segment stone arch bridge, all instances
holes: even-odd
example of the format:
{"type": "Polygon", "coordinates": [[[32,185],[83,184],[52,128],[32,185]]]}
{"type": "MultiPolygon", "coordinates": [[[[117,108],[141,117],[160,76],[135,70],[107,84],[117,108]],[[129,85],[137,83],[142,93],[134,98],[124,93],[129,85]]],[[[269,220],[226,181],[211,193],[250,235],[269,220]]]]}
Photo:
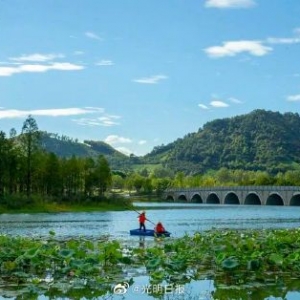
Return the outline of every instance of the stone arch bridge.
{"type": "Polygon", "coordinates": [[[300,206],[300,186],[226,186],[222,187],[213,187],[185,188],[168,189],[164,192],[164,200],[175,202],[187,202],[211,204],[233,204],[256,205],[271,205],[300,206]]]}

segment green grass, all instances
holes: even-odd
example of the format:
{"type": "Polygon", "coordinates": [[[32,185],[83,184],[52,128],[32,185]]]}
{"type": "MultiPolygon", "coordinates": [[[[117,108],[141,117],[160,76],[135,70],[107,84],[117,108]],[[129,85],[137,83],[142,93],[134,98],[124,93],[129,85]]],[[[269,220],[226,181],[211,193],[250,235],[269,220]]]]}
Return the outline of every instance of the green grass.
{"type": "Polygon", "coordinates": [[[70,212],[77,212],[110,211],[121,211],[126,210],[126,208],[118,206],[118,205],[111,204],[93,205],[71,205],[51,204],[47,204],[45,205],[40,205],[15,209],[8,209],[0,206],[0,213],[47,213],[70,212]]]}
{"type": "Polygon", "coordinates": [[[79,212],[114,211],[123,211],[132,208],[131,202],[124,202],[124,200],[119,200],[119,203],[117,199],[110,202],[108,201],[104,201],[96,203],[95,202],[83,203],[61,203],[55,202],[35,203],[27,204],[13,208],[8,207],[0,204],[0,213],[47,213],[70,212],[79,212]]]}

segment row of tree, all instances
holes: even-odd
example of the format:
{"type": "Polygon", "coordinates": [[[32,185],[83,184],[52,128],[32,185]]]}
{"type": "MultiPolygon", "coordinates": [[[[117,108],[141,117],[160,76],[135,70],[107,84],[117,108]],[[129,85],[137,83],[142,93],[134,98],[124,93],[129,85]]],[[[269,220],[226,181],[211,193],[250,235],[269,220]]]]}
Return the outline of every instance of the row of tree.
{"type": "Polygon", "coordinates": [[[0,198],[4,198],[8,195],[25,195],[29,198],[33,194],[43,197],[48,196],[61,199],[65,198],[71,200],[80,196],[102,196],[106,190],[111,184],[112,174],[108,163],[104,156],[99,155],[97,159],[87,158],[78,158],[74,156],[70,158],[61,158],[53,153],[46,152],[41,148],[40,141],[40,132],[34,118],[30,115],[23,124],[22,131],[19,136],[14,136],[14,134],[10,134],[10,138],[6,138],[5,132],[0,131],[0,198]]]}
{"type": "Polygon", "coordinates": [[[288,186],[300,186],[300,169],[287,171],[283,173],[279,172],[275,176],[265,171],[230,170],[224,167],[217,171],[211,171],[201,175],[187,176],[182,172],[171,173],[173,172],[169,169],[163,168],[158,168],[151,171],[144,169],[138,172],[133,172],[125,178],[119,175],[112,175],[112,187],[119,189],[123,189],[135,192],[149,194],[154,193],[160,197],[164,190],[168,188],[185,188],[219,186],[263,185],[288,186]]]}

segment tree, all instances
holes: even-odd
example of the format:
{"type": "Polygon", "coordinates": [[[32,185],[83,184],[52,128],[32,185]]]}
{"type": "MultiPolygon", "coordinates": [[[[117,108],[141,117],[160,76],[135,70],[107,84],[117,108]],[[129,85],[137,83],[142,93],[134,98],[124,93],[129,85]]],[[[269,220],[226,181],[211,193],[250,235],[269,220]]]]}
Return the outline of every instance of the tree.
{"type": "Polygon", "coordinates": [[[145,180],[146,179],[139,174],[135,173],[133,174],[132,175],[132,180],[133,178],[132,184],[133,182],[133,187],[135,188],[136,192],[140,192],[140,191],[143,186],[145,180]]]}
{"type": "Polygon", "coordinates": [[[102,196],[107,189],[111,184],[112,180],[112,176],[110,167],[108,162],[104,156],[103,155],[99,155],[97,161],[96,160],[95,173],[96,187],[97,187],[99,191],[99,195],[102,196]]]}
{"type": "Polygon", "coordinates": [[[57,196],[61,193],[62,189],[62,184],[61,171],[60,164],[58,158],[54,153],[50,153],[47,158],[45,171],[45,176],[46,190],[47,194],[53,196],[57,196]]]}
{"type": "Polygon", "coordinates": [[[184,187],[184,177],[185,177],[183,172],[177,172],[175,176],[174,182],[174,186],[177,187],[182,188],[180,187],[184,187]]]}
{"type": "Polygon", "coordinates": [[[85,196],[91,196],[94,183],[94,178],[95,160],[94,162],[93,158],[89,157],[84,160],[84,192],[85,196]]]}
{"type": "Polygon", "coordinates": [[[112,188],[115,189],[123,189],[124,185],[125,179],[124,179],[119,175],[112,175],[112,188]]]}
{"type": "Polygon", "coordinates": [[[26,120],[25,120],[23,124],[21,136],[21,140],[25,155],[26,159],[26,188],[27,196],[29,197],[31,193],[32,169],[32,162],[33,156],[39,147],[40,134],[39,133],[37,124],[34,118],[33,118],[30,114],[26,120]]]}
{"type": "Polygon", "coordinates": [[[11,138],[15,138],[17,136],[17,132],[15,128],[11,128],[9,133],[9,137],[11,138]]]}
{"type": "Polygon", "coordinates": [[[77,194],[81,189],[82,185],[82,176],[84,173],[83,167],[80,161],[77,157],[73,155],[70,159],[67,160],[63,160],[62,165],[62,174],[64,183],[64,187],[69,198],[69,200],[77,194]]]}
{"type": "Polygon", "coordinates": [[[256,172],[255,181],[255,185],[272,185],[273,183],[273,179],[267,172],[263,171],[258,171],[256,172]]]}
{"type": "Polygon", "coordinates": [[[166,189],[171,186],[171,180],[167,178],[154,178],[152,181],[153,189],[154,187],[157,196],[161,196],[166,189]]]}
{"type": "Polygon", "coordinates": [[[231,172],[226,168],[223,167],[217,171],[215,175],[216,180],[218,185],[230,185],[228,184],[232,182],[232,179],[231,172]]]}
{"type": "Polygon", "coordinates": [[[8,168],[7,164],[8,160],[8,153],[9,149],[8,146],[8,142],[3,131],[0,131],[0,197],[4,194],[5,179],[8,168]]]}

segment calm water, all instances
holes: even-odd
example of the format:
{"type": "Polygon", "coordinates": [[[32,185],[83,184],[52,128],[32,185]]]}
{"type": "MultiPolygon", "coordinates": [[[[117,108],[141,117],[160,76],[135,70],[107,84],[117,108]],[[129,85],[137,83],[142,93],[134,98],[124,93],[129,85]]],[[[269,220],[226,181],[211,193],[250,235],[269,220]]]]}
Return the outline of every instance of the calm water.
{"type": "MultiPolygon", "coordinates": [[[[142,206],[155,206],[156,209],[151,209],[147,210],[147,218],[154,223],[162,221],[167,230],[171,232],[173,237],[180,237],[187,233],[191,234],[197,231],[207,230],[213,228],[233,228],[240,229],[253,228],[257,229],[270,228],[294,228],[300,226],[300,207],[263,206],[225,205],[181,204],[159,204],[143,203],[142,206]]],[[[128,234],[129,230],[138,227],[137,211],[118,211],[116,212],[67,213],[47,214],[49,213],[33,214],[4,214],[0,215],[0,234],[35,236],[33,237],[46,236],[50,230],[55,231],[57,237],[72,237],[83,236],[91,238],[97,238],[104,235],[108,236],[113,239],[116,238],[124,240],[133,239],[128,234]]],[[[153,228],[154,224],[147,222],[148,228],[153,228]]],[[[137,203],[136,209],[139,210],[137,203]]]]}
{"type": "MultiPolygon", "coordinates": [[[[187,233],[192,234],[197,231],[208,230],[212,228],[229,228],[242,229],[253,228],[257,229],[278,228],[294,228],[300,226],[300,207],[260,206],[185,204],[159,204],[144,203],[135,205],[138,211],[140,205],[152,207],[146,211],[148,219],[154,223],[162,221],[166,228],[172,233],[172,237],[181,237],[187,233]]],[[[138,227],[137,211],[122,211],[116,212],[70,213],[46,214],[0,214],[0,234],[19,235],[30,237],[47,237],[50,230],[55,231],[56,237],[61,238],[84,236],[93,239],[105,236],[111,239],[117,239],[129,244],[140,243],[139,237],[129,236],[129,230],[138,227]]],[[[184,286],[184,294],[178,293],[174,295],[167,295],[167,299],[205,299],[203,300],[214,299],[211,295],[215,290],[214,282],[209,280],[196,281],[184,286]]],[[[143,287],[147,284],[148,278],[142,275],[135,278],[135,284],[122,296],[115,295],[108,299],[144,300],[155,299],[142,292],[143,287]]],[[[251,295],[246,299],[282,299],[293,300],[300,299],[300,280],[293,288],[285,287],[284,297],[279,297],[275,286],[269,296],[264,297],[251,295]]],[[[150,237],[145,240],[146,244],[154,241],[150,237]]],[[[147,222],[148,228],[153,228],[153,223],[147,222]]],[[[49,299],[40,295],[38,299],[43,300],[49,299]]]]}

